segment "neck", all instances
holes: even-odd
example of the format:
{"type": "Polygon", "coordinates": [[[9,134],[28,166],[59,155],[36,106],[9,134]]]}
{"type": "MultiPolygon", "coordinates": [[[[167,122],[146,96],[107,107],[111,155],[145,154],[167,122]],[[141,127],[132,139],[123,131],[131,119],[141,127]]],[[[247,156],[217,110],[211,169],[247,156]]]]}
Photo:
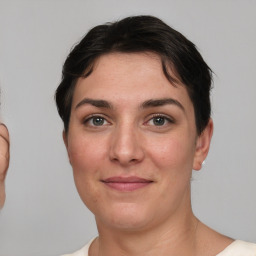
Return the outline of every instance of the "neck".
{"type": "Polygon", "coordinates": [[[97,221],[99,233],[99,238],[94,243],[90,251],[90,256],[110,256],[117,255],[130,256],[134,255],[139,256],[145,255],[150,256],[175,255],[184,255],[188,256],[196,255],[196,233],[198,221],[192,212],[191,207],[190,210],[185,213],[183,211],[182,217],[178,214],[179,217],[170,219],[168,222],[160,223],[156,226],[144,230],[136,231],[126,231],[115,229],[117,230],[106,228],[97,221]]]}

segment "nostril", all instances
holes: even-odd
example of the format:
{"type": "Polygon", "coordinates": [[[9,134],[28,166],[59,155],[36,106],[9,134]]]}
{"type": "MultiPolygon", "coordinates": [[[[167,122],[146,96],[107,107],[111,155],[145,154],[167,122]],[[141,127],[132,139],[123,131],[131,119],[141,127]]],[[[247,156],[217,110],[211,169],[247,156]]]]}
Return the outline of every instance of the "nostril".
{"type": "Polygon", "coordinates": [[[110,159],[113,163],[115,163],[126,166],[127,165],[135,164],[140,162],[140,159],[134,158],[130,158],[118,157],[114,157],[110,159]]]}
{"type": "Polygon", "coordinates": [[[118,162],[118,158],[112,158],[111,160],[114,162],[118,162]]]}

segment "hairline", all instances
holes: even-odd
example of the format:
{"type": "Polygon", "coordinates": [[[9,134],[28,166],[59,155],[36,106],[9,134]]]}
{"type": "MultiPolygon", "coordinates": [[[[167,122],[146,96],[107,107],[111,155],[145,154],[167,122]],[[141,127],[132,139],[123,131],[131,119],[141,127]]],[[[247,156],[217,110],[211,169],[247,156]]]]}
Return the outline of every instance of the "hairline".
{"type": "MultiPolygon", "coordinates": [[[[187,91],[190,98],[189,86],[187,85],[182,81],[173,61],[165,55],[160,53],[161,52],[150,50],[130,50],[130,51],[110,49],[111,50],[104,51],[94,56],[91,61],[88,65],[87,67],[81,74],[73,75],[73,78],[68,89],[69,90],[71,91],[70,98],[71,98],[70,102],[69,111],[69,117],[67,121],[67,127],[64,127],[64,131],[67,135],[68,134],[70,119],[73,101],[73,98],[77,83],[79,78],[86,78],[90,76],[94,70],[95,64],[98,64],[97,63],[101,57],[108,55],[115,54],[133,54],[140,53],[145,54],[149,56],[154,57],[154,56],[158,57],[161,63],[163,73],[172,86],[176,87],[178,85],[184,86],[187,91]],[[174,75],[175,76],[170,76],[170,70],[174,75]]],[[[195,113],[195,108],[193,103],[193,108],[195,113]]],[[[193,102],[191,98],[192,104],[193,102]]],[[[196,123],[196,126],[198,129],[197,125],[196,123]]]]}

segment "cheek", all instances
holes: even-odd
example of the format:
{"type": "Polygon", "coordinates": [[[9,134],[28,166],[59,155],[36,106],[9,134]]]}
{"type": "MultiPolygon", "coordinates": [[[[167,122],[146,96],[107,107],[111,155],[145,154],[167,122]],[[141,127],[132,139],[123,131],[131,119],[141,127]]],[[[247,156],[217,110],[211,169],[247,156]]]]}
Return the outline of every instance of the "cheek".
{"type": "Polygon", "coordinates": [[[105,156],[103,147],[99,147],[99,145],[94,139],[93,141],[89,138],[83,138],[79,137],[79,139],[73,138],[69,141],[68,151],[70,162],[72,166],[73,170],[74,180],[79,194],[82,200],[87,206],[87,207],[93,211],[93,205],[97,203],[98,200],[100,200],[101,194],[98,192],[96,184],[99,182],[99,174],[100,166],[102,166],[105,156]]]}
{"type": "Polygon", "coordinates": [[[151,140],[150,151],[148,151],[148,154],[155,167],[155,170],[157,174],[157,180],[159,185],[157,195],[157,202],[163,202],[157,207],[161,210],[162,214],[169,214],[179,207],[179,205],[189,200],[190,196],[190,184],[192,169],[193,157],[193,149],[192,144],[178,136],[171,136],[162,140],[159,139],[154,141],[151,140]]]}
{"type": "Polygon", "coordinates": [[[84,173],[91,172],[97,170],[97,163],[99,163],[105,156],[105,149],[102,142],[103,141],[99,142],[98,141],[89,137],[88,137],[77,136],[77,138],[73,138],[69,141],[68,152],[69,158],[75,174],[80,172],[84,173]]]}
{"type": "Polygon", "coordinates": [[[150,145],[147,147],[151,150],[147,153],[150,154],[151,158],[155,165],[162,167],[178,169],[184,168],[185,170],[192,169],[193,160],[194,154],[194,149],[193,142],[191,142],[187,139],[179,137],[171,137],[169,138],[164,138],[160,140],[159,139],[155,141],[150,140],[150,145]]]}

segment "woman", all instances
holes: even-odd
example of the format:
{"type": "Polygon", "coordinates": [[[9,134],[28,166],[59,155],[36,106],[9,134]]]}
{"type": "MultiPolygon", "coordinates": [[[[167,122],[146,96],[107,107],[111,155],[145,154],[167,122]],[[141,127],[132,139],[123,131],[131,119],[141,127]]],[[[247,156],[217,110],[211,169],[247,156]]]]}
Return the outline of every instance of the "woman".
{"type": "Polygon", "coordinates": [[[9,163],[9,136],[7,128],[4,124],[0,123],[0,210],[3,206],[5,201],[5,179],[9,163]]]}
{"type": "Polygon", "coordinates": [[[127,18],[115,23],[98,26],[92,29],[71,52],[64,65],[62,81],[56,92],[56,100],[59,113],[64,123],[63,136],[74,175],[75,183],[81,198],[86,205],[95,215],[99,236],[73,255],[77,256],[116,255],[187,255],[205,256],[210,255],[256,255],[256,245],[233,240],[212,230],[197,219],[192,212],[190,194],[190,182],[192,169],[199,171],[208,152],[213,130],[213,123],[210,117],[211,109],[209,96],[211,87],[211,71],[193,44],[182,35],[153,16],[137,16],[127,18]]]}

